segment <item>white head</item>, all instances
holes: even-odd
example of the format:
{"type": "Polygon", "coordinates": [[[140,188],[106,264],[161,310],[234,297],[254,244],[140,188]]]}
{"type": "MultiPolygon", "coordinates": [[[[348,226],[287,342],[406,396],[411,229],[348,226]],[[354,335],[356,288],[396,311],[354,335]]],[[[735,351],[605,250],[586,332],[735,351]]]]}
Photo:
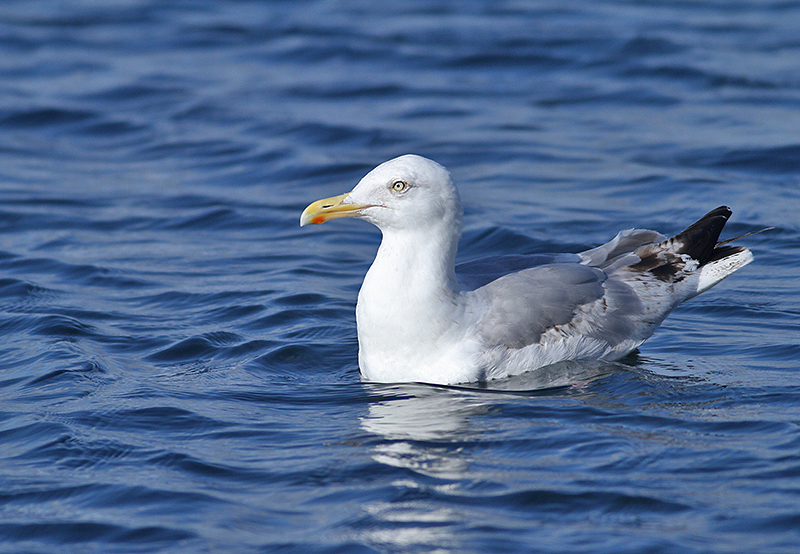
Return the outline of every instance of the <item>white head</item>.
{"type": "Polygon", "coordinates": [[[340,196],[318,201],[308,206],[301,216],[301,226],[310,223],[322,223],[330,219],[345,217],[355,217],[367,220],[386,232],[405,230],[423,231],[435,228],[443,224],[459,234],[462,212],[460,198],[448,171],[438,163],[420,156],[408,154],[385,162],[368,173],[351,192],[340,196]]]}

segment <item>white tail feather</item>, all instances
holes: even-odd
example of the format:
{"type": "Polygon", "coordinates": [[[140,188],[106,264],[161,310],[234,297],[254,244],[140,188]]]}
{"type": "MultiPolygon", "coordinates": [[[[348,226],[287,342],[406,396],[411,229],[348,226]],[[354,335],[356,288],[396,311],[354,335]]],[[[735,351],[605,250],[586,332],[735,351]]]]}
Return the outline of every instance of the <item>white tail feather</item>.
{"type": "Polygon", "coordinates": [[[753,261],[753,256],[749,249],[744,249],[725,257],[708,263],[700,267],[700,274],[697,289],[695,295],[702,293],[715,285],[729,275],[753,261]]]}

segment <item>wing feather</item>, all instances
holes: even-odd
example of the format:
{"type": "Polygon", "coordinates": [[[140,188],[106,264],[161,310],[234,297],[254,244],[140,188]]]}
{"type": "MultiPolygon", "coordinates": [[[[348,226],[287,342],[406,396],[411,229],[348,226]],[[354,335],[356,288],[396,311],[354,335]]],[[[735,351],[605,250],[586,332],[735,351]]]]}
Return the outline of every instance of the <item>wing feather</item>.
{"type": "Polygon", "coordinates": [[[574,318],[579,307],[595,302],[604,296],[605,290],[603,284],[606,279],[605,272],[577,263],[550,264],[521,271],[503,276],[476,290],[474,294],[486,308],[484,316],[478,324],[478,333],[487,344],[501,344],[509,348],[518,349],[538,342],[547,330],[557,326],[569,324],[574,318]]]}

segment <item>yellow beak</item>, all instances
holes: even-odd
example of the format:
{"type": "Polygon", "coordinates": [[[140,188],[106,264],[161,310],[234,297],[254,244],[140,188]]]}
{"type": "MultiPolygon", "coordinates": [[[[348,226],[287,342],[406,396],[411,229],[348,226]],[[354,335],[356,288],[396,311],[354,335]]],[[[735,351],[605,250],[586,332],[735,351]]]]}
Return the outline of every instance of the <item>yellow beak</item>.
{"type": "Polygon", "coordinates": [[[302,213],[300,219],[300,227],[304,226],[308,224],[320,224],[332,219],[351,217],[359,217],[361,210],[370,206],[369,205],[354,203],[342,203],[348,197],[349,193],[338,196],[319,200],[309,205],[302,213]]]}

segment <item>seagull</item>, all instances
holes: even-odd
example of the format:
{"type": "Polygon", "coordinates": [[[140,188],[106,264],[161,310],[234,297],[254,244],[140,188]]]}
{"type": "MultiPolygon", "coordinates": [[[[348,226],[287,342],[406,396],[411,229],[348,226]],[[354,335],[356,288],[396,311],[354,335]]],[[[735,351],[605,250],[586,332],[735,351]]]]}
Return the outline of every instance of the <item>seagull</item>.
{"type": "Polygon", "coordinates": [[[301,214],[300,225],[319,224],[337,218],[359,218],[376,225],[382,233],[382,242],[360,288],[356,309],[360,370],[364,380],[376,382],[415,382],[449,385],[502,379],[566,360],[619,360],[640,346],[679,304],[705,291],[753,260],[750,250],[717,240],[732,211],[726,205],[716,208],[670,239],[652,230],[634,229],[621,231],[609,243],[575,254],[517,255],[497,256],[457,266],[455,262],[463,215],[459,193],[448,171],[439,163],[411,153],[386,162],[369,172],[351,192],[311,203],[301,214]]]}

